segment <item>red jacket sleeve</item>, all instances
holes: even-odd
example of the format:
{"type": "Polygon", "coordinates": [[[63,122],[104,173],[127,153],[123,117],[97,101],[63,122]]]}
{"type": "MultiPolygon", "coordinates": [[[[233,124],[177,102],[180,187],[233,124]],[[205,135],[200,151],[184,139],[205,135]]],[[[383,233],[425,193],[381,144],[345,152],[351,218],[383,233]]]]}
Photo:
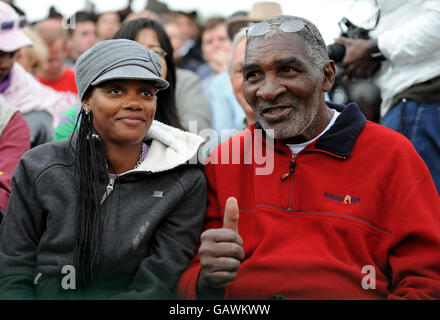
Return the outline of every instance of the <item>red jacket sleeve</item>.
{"type": "MultiPolygon", "coordinates": [[[[208,164],[205,168],[205,174],[208,186],[208,199],[207,212],[205,218],[205,222],[203,230],[222,227],[222,219],[220,213],[216,194],[215,173],[215,166],[208,164]]],[[[191,262],[187,270],[181,276],[177,286],[177,295],[183,299],[197,299],[197,280],[201,269],[198,252],[191,262]]]]}
{"type": "Polygon", "coordinates": [[[440,233],[440,201],[431,177],[427,169],[425,168],[426,174],[413,184],[407,195],[400,204],[395,218],[394,243],[390,251],[388,260],[392,271],[391,286],[391,294],[386,298],[391,299],[440,299],[440,293],[440,233]]]}
{"type": "Polygon", "coordinates": [[[0,209],[5,212],[6,210],[7,204],[11,190],[11,177],[21,157],[30,147],[30,131],[28,126],[21,114],[18,112],[13,116],[0,136],[0,209]]]}

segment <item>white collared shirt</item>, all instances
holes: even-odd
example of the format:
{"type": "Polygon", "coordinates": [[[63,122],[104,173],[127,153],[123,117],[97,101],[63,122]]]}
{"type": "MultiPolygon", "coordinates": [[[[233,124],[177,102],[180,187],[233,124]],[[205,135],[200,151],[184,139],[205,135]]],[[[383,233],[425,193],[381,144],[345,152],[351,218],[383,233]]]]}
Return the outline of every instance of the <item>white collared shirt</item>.
{"type": "Polygon", "coordinates": [[[310,144],[316,140],[332,127],[340,113],[340,112],[337,111],[333,109],[334,114],[332,118],[326,128],[317,136],[311,140],[308,141],[303,143],[297,144],[287,144],[287,145],[290,149],[292,151],[292,155],[295,156],[310,144]]]}
{"type": "Polygon", "coordinates": [[[429,80],[440,75],[440,1],[436,0],[377,0],[382,11],[379,23],[375,30],[370,32],[370,36],[378,39],[378,47],[387,60],[382,62],[381,68],[375,76],[375,82],[381,91],[382,102],[381,107],[382,118],[390,108],[394,96],[415,84],[429,80]]]}

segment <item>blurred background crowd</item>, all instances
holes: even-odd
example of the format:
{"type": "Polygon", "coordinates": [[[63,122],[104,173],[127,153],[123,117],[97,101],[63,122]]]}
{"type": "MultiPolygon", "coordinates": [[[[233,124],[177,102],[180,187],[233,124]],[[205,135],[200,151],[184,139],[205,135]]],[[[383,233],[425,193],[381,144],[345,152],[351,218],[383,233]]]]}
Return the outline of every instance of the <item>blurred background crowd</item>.
{"type": "MultiPolygon", "coordinates": [[[[133,0],[127,0],[125,6],[113,11],[99,11],[95,8],[104,5],[98,1],[87,0],[73,15],[67,15],[58,9],[62,2],[53,2],[53,6],[47,7],[47,16],[36,20],[27,19],[27,25],[22,29],[32,42],[33,46],[23,45],[17,51],[13,59],[18,63],[40,83],[62,93],[59,104],[69,104],[73,107],[67,118],[63,118],[65,107],[48,107],[45,111],[51,115],[39,112],[37,116],[33,114],[26,117],[31,126],[32,146],[52,140],[67,139],[73,127],[79,106],[76,98],[75,71],[75,61],[86,50],[98,42],[113,38],[122,25],[142,18],[158,22],[160,28],[132,24],[129,32],[124,34],[156,51],[162,58],[167,80],[171,80],[173,93],[172,104],[176,104],[177,111],[182,127],[189,130],[189,121],[196,121],[197,131],[209,128],[216,130],[218,134],[227,129],[241,129],[255,119],[251,110],[241,96],[241,78],[233,77],[229,55],[232,59],[231,45],[234,35],[249,22],[256,22],[278,14],[296,14],[284,10],[279,2],[250,2],[247,10],[238,10],[227,16],[218,14],[219,9],[201,15],[197,10],[187,11],[172,10],[165,2],[154,0],[145,0],[143,10],[134,10],[133,0]],[[154,31],[147,33],[140,33],[140,29],[149,29],[154,31]],[[52,117],[52,129],[48,116],[52,117]],[[44,121],[44,126],[36,124],[44,121]]],[[[327,98],[339,103],[357,99],[360,103],[369,119],[378,122],[380,98],[377,90],[371,85],[375,95],[363,94],[356,96],[350,95],[349,82],[338,79],[338,83],[327,98]]],[[[36,2],[3,0],[14,8],[19,16],[35,18],[36,2]]],[[[43,109],[41,106],[30,107],[21,113],[43,109]]],[[[351,1],[343,1],[347,8],[346,12],[350,10],[351,1]]]]}

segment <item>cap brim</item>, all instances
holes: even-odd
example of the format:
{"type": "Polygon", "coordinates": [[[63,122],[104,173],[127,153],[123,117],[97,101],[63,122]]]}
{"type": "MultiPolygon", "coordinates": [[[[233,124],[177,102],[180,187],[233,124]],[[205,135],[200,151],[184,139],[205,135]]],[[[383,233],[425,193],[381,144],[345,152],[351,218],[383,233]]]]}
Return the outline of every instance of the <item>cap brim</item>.
{"type": "Polygon", "coordinates": [[[31,40],[25,35],[23,31],[16,29],[12,30],[5,30],[0,33],[0,50],[6,52],[12,52],[17,50],[25,46],[32,46],[33,44],[31,40]]]}
{"type": "Polygon", "coordinates": [[[155,83],[156,89],[161,90],[168,88],[169,83],[148,70],[140,66],[134,65],[130,65],[126,66],[122,66],[114,69],[108,72],[94,80],[90,85],[94,86],[107,81],[119,79],[136,80],[140,80],[151,81],[155,83]]]}

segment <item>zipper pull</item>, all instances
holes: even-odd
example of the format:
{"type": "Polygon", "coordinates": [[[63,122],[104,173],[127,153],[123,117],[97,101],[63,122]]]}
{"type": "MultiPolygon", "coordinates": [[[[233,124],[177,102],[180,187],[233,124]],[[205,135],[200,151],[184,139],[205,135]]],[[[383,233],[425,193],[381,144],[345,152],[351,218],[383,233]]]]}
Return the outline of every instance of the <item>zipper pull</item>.
{"type": "Polygon", "coordinates": [[[294,174],[295,170],[296,162],[291,160],[289,164],[289,171],[288,173],[284,173],[281,177],[281,181],[284,182],[290,175],[294,174]]]}
{"type": "Polygon", "coordinates": [[[110,179],[108,186],[107,184],[106,190],[101,200],[101,204],[100,202],[101,206],[103,203],[113,190],[114,182],[115,179],[111,178],[110,179]]]}
{"type": "Polygon", "coordinates": [[[40,280],[43,275],[41,272],[37,274],[35,278],[33,283],[35,286],[38,285],[40,280]]]}

